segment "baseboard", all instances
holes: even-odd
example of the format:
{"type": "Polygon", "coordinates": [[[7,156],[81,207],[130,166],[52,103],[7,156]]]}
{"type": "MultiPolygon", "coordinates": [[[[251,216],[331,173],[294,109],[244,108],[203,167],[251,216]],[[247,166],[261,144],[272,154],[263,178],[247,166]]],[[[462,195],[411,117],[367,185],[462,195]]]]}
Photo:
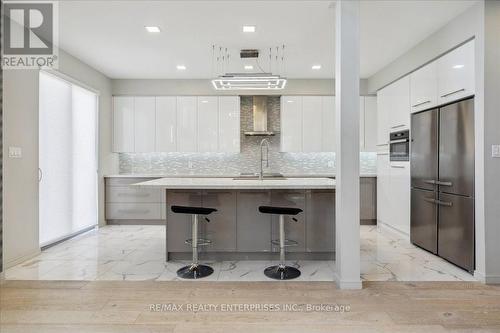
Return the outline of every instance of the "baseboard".
{"type": "Polygon", "coordinates": [[[345,290],[357,290],[362,289],[362,284],[361,279],[357,280],[341,280],[337,273],[334,273],[334,277],[337,288],[345,290]]]}
{"type": "Polygon", "coordinates": [[[41,253],[41,250],[39,249],[23,256],[19,257],[9,261],[4,262],[4,268],[3,266],[4,271],[4,273],[6,269],[10,268],[19,264],[35,257],[41,253]]]}
{"type": "Polygon", "coordinates": [[[478,271],[474,271],[474,278],[475,278],[479,281],[486,284],[500,284],[500,275],[486,275],[483,273],[478,271]]]}
{"type": "Polygon", "coordinates": [[[377,221],[377,229],[385,231],[390,232],[404,238],[404,239],[409,240],[410,240],[410,236],[409,234],[394,227],[383,222],[379,221],[377,221]]]}
{"type": "Polygon", "coordinates": [[[377,225],[377,220],[375,219],[361,219],[360,221],[360,225],[377,225]]]}

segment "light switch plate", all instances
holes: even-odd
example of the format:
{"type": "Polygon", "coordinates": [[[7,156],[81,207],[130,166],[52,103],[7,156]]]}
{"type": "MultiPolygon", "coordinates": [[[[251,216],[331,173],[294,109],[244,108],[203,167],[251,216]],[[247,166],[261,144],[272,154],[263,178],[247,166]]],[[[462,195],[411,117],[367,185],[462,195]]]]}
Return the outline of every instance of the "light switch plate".
{"type": "Polygon", "coordinates": [[[22,148],[20,147],[9,147],[8,154],[9,154],[9,158],[22,158],[22,148]]]}
{"type": "Polygon", "coordinates": [[[500,158],[500,145],[492,145],[492,149],[491,156],[494,158],[500,158]]]}

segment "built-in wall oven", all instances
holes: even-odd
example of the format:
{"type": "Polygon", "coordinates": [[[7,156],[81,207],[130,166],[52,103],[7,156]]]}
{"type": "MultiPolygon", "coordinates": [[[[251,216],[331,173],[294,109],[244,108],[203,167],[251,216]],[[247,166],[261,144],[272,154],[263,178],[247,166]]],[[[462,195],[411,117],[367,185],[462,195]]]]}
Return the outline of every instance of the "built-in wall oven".
{"type": "Polygon", "coordinates": [[[410,153],[410,145],[409,130],[403,130],[399,131],[390,133],[390,161],[409,161],[410,153]]]}

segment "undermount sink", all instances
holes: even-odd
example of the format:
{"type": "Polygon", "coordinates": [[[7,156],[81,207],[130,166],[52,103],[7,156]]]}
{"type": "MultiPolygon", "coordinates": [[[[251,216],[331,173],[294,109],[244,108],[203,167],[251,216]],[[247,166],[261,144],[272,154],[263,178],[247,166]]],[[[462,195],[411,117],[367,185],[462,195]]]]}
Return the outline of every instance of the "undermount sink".
{"type": "MultiPolygon", "coordinates": [[[[257,173],[241,173],[240,176],[233,178],[233,180],[255,180],[259,179],[259,174],[257,173]]],[[[283,174],[279,173],[264,173],[263,176],[263,180],[285,180],[287,179],[283,174]]]]}

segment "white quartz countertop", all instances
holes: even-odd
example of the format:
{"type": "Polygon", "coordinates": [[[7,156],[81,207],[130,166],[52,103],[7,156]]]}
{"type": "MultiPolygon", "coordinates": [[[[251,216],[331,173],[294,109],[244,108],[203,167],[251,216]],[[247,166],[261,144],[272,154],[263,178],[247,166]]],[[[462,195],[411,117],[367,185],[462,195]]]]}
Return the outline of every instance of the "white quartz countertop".
{"type": "Polygon", "coordinates": [[[265,180],[253,179],[212,178],[183,178],[178,177],[174,178],[162,178],[133,184],[134,186],[149,187],[168,189],[335,189],[335,180],[328,178],[297,178],[275,179],[263,179],[265,180]]]}
{"type": "MultiPolygon", "coordinates": [[[[192,174],[141,174],[111,174],[103,176],[106,178],[234,178],[238,176],[238,174],[232,175],[214,175],[192,174]]],[[[284,174],[285,177],[290,178],[305,178],[309,179],[314,178],[324,178],[335,177],[335,174],[284,174]]],[[[359,175],[362,178],[372,178],[377,177],[376,173],[363,173],[359,175]]]]}

